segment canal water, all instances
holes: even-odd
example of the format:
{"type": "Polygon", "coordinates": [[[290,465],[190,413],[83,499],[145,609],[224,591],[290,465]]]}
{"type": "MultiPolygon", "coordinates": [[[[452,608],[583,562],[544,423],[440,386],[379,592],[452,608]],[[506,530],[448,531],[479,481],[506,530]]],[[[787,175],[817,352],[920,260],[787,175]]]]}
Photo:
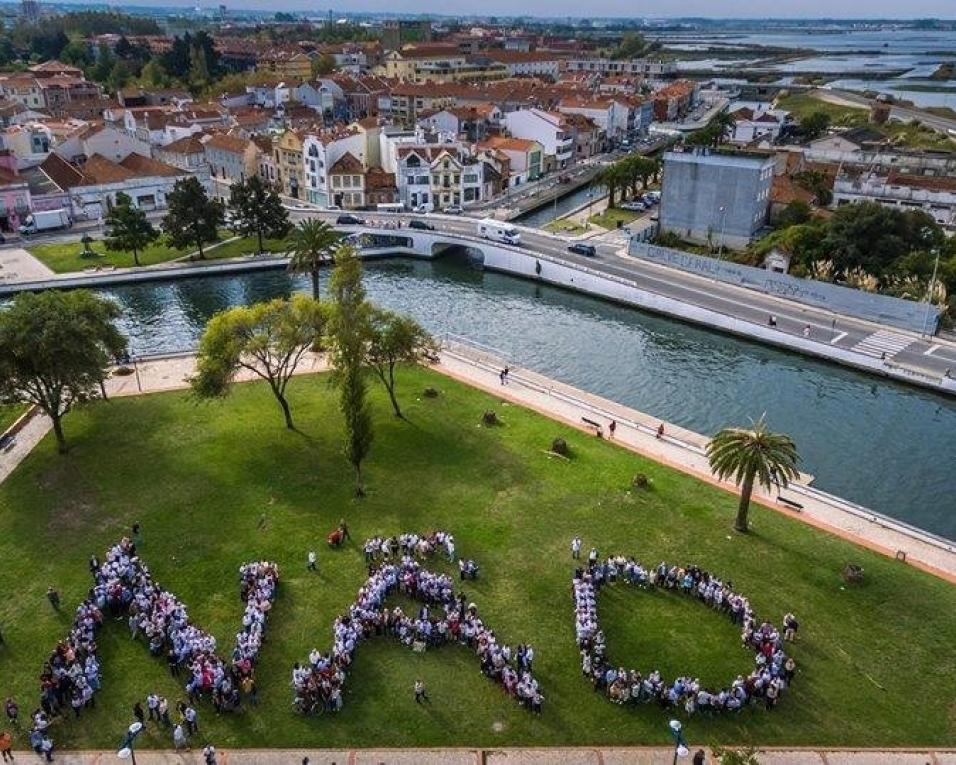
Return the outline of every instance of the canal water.
{"type": "Polygon", "coordinates": [[[555,219],[563,216],[588,202],[588,193],[592,192],[592,199],[597,199],[606,192],[603,186],[588,184],[553,202],[538,208],[518,217],[515,221],[525,226],[540,228],[555,219]]]}
{"type": "MultiPolygon", "coordinates": [[[[433,261],[394,260],[367,264],[366,285],[372,301],[414,315],[435,333],[451,332],[494,347],[513,362],[699,432],[711,433],[728,424],[744,424],[766,412],[771,426],[795,437],[806,471],[815,474],[820,488],[956,540],[956,495],[953,491],[952,469],[956,448],[956,402],[943,397],[603,301],[503,275],[473,270],[455,258],[433,261]]],[[[275,271],[238,276],[198,278],[104,289],[122,304],[124,326],[136,354],[193,349],[208,317],[223,308],[309,289],[306,280],[275,271]]]]}

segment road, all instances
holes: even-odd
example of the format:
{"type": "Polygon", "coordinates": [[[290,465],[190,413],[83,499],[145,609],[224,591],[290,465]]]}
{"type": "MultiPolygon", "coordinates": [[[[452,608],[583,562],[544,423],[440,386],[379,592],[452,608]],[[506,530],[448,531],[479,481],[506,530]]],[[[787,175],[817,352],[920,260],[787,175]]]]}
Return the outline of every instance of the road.
{"type": "MultiPolygon", "coordinates": [[[[890,117],[906,122],[915,120],[941,133],[948,135],[955,135],[949,131],[956,131],[956,119],[943,117],[920,109],[893,105],[891,108],[890,117]]],[[[811,92],[813,96],[832,103],[840,103],[863,106],[868,108],[873,105],[874,101],[859,94],[841,90],[818,89],[811,92]]]]}
{"type": "MultiPolygon", "coordinates": [[[[810,338],[837,348],[864,354],[874,359],[883,359],[886,365],[941,379],[951,370],[956,374],[956,344],[936,338],[921,337],[916,334],[821,309],[632,257],[620,245],[588,240],[597,248],[597,257],[591,258],[568,251],[569,240],[533,229],[521,228],[522,248],[611,276],[631,280],[646,290],[755,324],[767,326],[771,315],[776,319],[776,331],[794,336],[804,336],[808,327],[810,338]]],[[[428,221],[439,231],[472,238],[477,237],[474,220],[444,216],[428,216],[428,221]]],[[[424,216],[390,216],[389,220],[419,218],[424,216]]],[[[317,213],[321,217],[334,219],[335,214],[317,213]]],[[[370,215],[367,219],[371,223],[382,216],[370,215]]],[[[296,216],[306,216],[310,213],[298,212],[296,216]]]]}

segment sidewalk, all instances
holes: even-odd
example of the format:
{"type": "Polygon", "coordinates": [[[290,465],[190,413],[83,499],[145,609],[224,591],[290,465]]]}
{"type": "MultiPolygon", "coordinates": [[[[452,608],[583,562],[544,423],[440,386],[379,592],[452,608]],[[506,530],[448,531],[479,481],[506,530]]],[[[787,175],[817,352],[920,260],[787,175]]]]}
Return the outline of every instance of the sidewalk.
{"type": "MultiPolygon", "coordinates": [[[[422,749],[367,749],[333,750],[308,749],[218,750],[218,765],[302,765],[306,756],[310,765],[671,765],[674,759],[674,747],[640,747],[600,748],[570,747],[566,748],[422,749]]],[[[956,765],[956,750],[904,749],[889,750],[813,749],[774,749],[760,750],[758,757],[761,765],[956,765]]],[[[201,747],[195,751],[182,754],[171,751],[136,751],[136,761],[141,765],[202,765],[201,747]]],[[[112,751],[56,752],[54,762],[63,765],[103,765],[118,760],[112,751]]],[[[16,752],[16,762],[39,762],[40,758],[28,751],[16,752]]],[[[717,761],[708,748],[703,747],[708,765],[716,765],[717,761]]],[[[678,759],[678,763],[690,763],[690,756],[678,759]]],[[[691,746],[692,754],[698,747],[691,746]]]]}
{"type": "MultiPolygon", "coordinates": [[[[501,398],[521,405],[594,435],[596,429],[583,418],[597,423],[605,431],[611,418],[618,422],[614,443],[736,494],[736,486],[716,479],[711,473],[705,452],[707,437],[665,422],[663,438],[656,437],[660,419],[527,370],[511,367],[508,385],[501,385],[497,374],[507,363],[491,355],[463,345],[447,344],[433,370],[501,398]]],[[[780,495],[803,506],[798,510],[778,502],[776,495],[754,488],[754,502],[890,557],[905,553],[905,562],[956,584],[956,545],[811,488],[812,476],[803,475],[780,495]]],[[[106,386],[109,397],[185,389],[196,360],[190,353],[138,362],[132,374],[108,379],[106,386]]],[[[0,454],[0,482],[15,468],[50,429],[49,419],[38,415],[25,425],[9,452],[0,454]]],[[[296,374],[318,373],[328,368],[323,356],[306,354],[296,374]]],[[[238,380],[259,379],[245,371],[236,376],[238,380]]]]}

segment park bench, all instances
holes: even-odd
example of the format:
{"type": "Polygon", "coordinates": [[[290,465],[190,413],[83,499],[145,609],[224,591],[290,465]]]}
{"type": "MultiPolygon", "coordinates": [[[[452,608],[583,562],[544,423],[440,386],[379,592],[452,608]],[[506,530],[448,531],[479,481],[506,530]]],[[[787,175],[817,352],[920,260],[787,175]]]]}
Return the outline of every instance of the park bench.
{"type": "Polygon", "coordinates": [[[596,436],[603,439],[603,426],[599,423],[586,417],[582,416],[581,421],[590,428],[594,430],[596,436]]]}
{"type": "Polygon", "coordinates": [[[795,501],[778,494],[777,501],[789,508],[798,511],[803,511],[803,505],[795,501]]]}
{"type": "Polygon", "coordinates": [[[16,444],[16,438],[12,435],[2,435],[0,438],[0,451],[7,453],[13,449],[16,444]]]}

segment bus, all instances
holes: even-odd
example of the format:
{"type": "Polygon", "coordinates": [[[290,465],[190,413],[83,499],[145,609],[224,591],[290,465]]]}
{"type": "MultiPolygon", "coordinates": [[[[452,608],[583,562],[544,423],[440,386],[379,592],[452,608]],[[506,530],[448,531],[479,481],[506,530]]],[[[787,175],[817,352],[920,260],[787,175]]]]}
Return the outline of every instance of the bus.
{"type": "Polygon", "coordinates": [[[376,205],[376,211],[383,213],[401,213],[405,211],[405,205],[402,203],[381,203],[376,205]]]}
{"type": "Polygon", "coordinates": [[[505,243],[511,245],[520,246],[521,242],[520,234],[516,228],[509,223],[499,221],[492,219],[484,219],[477,222],[477,233],[482,238],[505,243]]]}

